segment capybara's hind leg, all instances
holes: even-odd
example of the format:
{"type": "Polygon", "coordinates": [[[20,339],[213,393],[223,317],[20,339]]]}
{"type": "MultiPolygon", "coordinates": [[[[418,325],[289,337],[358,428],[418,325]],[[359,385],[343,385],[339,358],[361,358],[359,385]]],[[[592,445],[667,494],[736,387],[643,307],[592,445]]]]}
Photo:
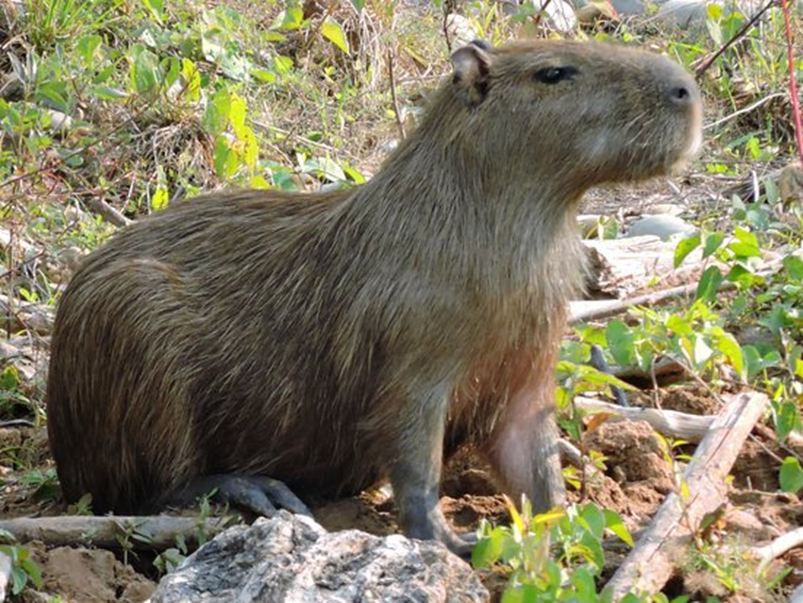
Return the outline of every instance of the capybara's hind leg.
{"type": "Polygon", "coordinates": [[[263,476],[249,476],[226,474],[200,476],[167,497],[166,504],[187,504],[214,491],[219,498],[232,505],[267,517],[273,516],[278,506],[301,515],[313,516],[307,506],[281,481],[263,476]]]}
{"type": "Polygon", "coordinates": [[[497,427],[490,447],[492,464],[507,493],[518,504],[523,493],[531,501],[536,512],[542,513],[554,507],[565,503],[565,485],[563,479],[559,451],[559,437],[554,406],[550,397],[551,381],[547,386],[543,375],[537,372],[532,374],[526,385],[511,397],[505,415],[497,427]]]}

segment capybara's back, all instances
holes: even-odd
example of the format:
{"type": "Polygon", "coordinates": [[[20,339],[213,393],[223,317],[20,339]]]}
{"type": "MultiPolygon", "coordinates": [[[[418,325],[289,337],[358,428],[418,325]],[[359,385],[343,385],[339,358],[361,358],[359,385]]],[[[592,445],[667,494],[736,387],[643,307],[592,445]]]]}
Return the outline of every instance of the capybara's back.
{"type": "Polygon", "coordinates": [[[469,440],[487,455],[502,488],[517,500],[525,493],[540,510],[561,502],[564,495],[554,418],[552,373],[569,297],[578,293],[585,266],[574,219],[578,202],[586,188],[600,183],[637,180],[665,173],[692,154],[700,142],[700,95],[692,79],[672,62],[652,54],[597,44],[540,41],[494,49],[477,41],[453,54],[454,76],[439,90],[425,119],[368,184],[340,193],[297,195],[263,191],[222,192],[176,204],[124,230],[86,260],[69,285],[58,308],[47,394],[49,435],[66,499],[92,493],[94,511],[136,512],[158,507],[175,496],[214,487],[266,514],[274,502],[291,507],[285,486],[299,494],[354,492],[384,477],[392,481],[402,529],[410,536],[438,539],[462,552],[465,543],[449,529],[437,505],[443,449],[469,440]]]}

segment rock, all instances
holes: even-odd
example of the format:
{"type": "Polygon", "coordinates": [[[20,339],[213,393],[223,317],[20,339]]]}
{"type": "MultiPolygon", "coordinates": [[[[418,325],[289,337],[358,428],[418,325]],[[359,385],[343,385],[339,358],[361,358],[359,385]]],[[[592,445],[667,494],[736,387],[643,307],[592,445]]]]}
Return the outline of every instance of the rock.
{"type": "Polygon", "coordinates": [[[529,0],[528,4],[531,4],[536,11],[543,11],[547,22],[554,29],[560,32],[565,33],[573,31],[577,24],[577,18],[572,4],[567,0],[529,0]]]}
{"type": "Polygon", "coordinates": [[[644,216],[632,223],[625,237],[628,238],[649,235],[658,236],[661,240],[665,241],[670,239],[670,237],[677,236],[683,237],[691,235],[697,232],[696,227],[675,216],[664,214],[644,216]]]}
{"type": "Polygon", "coordinates": [[[445,27],[447,35],[453,49],[460,48],[481,37],[478,30],[467,18],[462,15],[454,13],[449,13],[445,19],[445,27]]]}
{"type": "Polygon", "coordinates": [[[330,533],[309,518],[280,511],[271,519],[260,518],[251,526],[236,526],[227,530],[202,547],[162,580],[149,603],[209,601],[247,603],[284,601],[296,603],[317,602],[397,602],[421,601],[436,602],[489,601],[489,594],[468,565],[437,542],[411,540],[397,534],[382,538],[354,530],[330,533]]]}
{"type": "Polygon", "coordinates": [[[780,173],[778,182],[779,194],[781,201],[785,204],[803,204],[803,167],[797,163],[791,163],[783,168],[780,173]]]}

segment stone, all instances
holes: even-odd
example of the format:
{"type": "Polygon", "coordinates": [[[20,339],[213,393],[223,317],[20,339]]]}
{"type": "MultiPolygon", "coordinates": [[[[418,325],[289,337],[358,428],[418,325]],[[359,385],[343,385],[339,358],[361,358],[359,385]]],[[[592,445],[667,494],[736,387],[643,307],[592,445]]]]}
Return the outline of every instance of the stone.
{"type": "Polygon", "coordinates": [[[644,216],[632,223],[625,236],[626,238],[650,235],[656,236],[664,241],[668,240],[672,237],[681,238],[695,234],[698,229],[694,226],[686,222],[682,219],[678,217],[666,214],[652,215],[644,216]]]}
{"type": "Polygon", "coordinates": [[[328,532],[311,518],[280,511],[273,517],[257,519],[251,526],[235,526],[220,534],[189,557],[174,571],[162,579],[149,603],[189,602],[248,603],[285,601],[289,603],[410,602],[486,602],[491,598],[469,565],[435,541],[417,541],[396,534],[382,538],[355,530],[328,532]]]}

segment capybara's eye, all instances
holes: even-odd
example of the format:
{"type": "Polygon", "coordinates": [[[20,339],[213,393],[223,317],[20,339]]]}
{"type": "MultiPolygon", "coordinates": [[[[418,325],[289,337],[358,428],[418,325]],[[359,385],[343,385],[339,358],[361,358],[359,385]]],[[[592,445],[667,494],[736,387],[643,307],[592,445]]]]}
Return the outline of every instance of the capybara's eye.
{"type": "Polygon", "coordinates": [[[578,73],[578,69],[571,67],[550,67],[541,69],[535,72],[534,77],[535,80],[546,84],[554,84],[566,79],[570,79],[578,73]]]}

